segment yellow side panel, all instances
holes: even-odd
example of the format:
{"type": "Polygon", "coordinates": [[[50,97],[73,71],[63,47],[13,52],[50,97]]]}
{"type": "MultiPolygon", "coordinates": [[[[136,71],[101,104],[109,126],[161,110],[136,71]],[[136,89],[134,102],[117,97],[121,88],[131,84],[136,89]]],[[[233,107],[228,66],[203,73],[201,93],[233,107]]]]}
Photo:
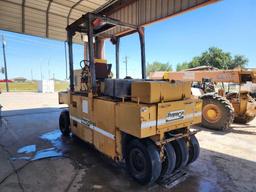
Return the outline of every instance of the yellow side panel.
{"type": "Polygon", "coordinates": [[[88,119],[92,120],[92,116],[93,116],[91,108],[91,100],[86,97],[79,95],[72,95],[71,98],[72,98],[71,101],[69,108],[70,106],[70,114],[73,116],[81,118],[84,117],[87,119],[88,119]]]}
{"type": "Polygon", "coordinates": [[[116,107],[116,125],[120,130],[124,132],[132,135],[139,138],[144,138],[156,134],[156,105],[139,105],[135,103],[129,102],[125,102],[123,103],[119,103],[116,107]]]}
{"type": "Polygon", "coordinates": [[[158,104],[158,121],[157,128],[159,129],[163,129],[168,127],[172,127],[173,129],[178,128],[184,127],[188,125],[188,122],[191,126],[193,124],[197,124],[201,122],[201,110],[202,104],[200,100],[195,99],[190,99],[186,100],[172,102],[162,103],[158,104]]]}
{"type": "Polygon", "coordinates": [[[107,137],[102,134],[95,131],[94,132],[94,145],[98,150],[107,155],[111,157],[112,158],[114,158],[116,156],[115,145],[115,140],[111,139],[112,138],[107,137]]]}
{"type": "Polygon", "coordinates": [[[115,134],[115,107],[116,103],[115,102],[98,99],[94,99],[94,114],[96,126],[112,134],[115,134]]]}
{"type": "Polygon", "coordinates": [[[82,116],[82,106],[81,102],[82,100],[80,95],[72,95],[71,98],[70,107],[69,105],[70,110],[70,114],[73,116],[81,118],[82,116]]]}
{"type": "Polygon", "coordinates": [[[87,142],[92,143],[93,141],[93,130],[92,130],[86,126],[81,124],[77,122],[75,123],[72,119],[71,122],[71,130],[73,134],[74,134],[81,139],[87,142]]]}

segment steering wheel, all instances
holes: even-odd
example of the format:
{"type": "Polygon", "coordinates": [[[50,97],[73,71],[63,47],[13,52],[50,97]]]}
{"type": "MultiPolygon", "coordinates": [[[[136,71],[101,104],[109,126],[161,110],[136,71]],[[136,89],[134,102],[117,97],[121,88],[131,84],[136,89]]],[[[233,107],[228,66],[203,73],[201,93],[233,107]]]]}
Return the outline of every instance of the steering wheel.
{"type": "Polygon", "coordinates": [[[82,69],[86,66],[89,66],[89,60],[81,60],[80,62],[80,66],[82,69]],[[82,66],[82,62],[84,65],[85,66],[82,66]]]}

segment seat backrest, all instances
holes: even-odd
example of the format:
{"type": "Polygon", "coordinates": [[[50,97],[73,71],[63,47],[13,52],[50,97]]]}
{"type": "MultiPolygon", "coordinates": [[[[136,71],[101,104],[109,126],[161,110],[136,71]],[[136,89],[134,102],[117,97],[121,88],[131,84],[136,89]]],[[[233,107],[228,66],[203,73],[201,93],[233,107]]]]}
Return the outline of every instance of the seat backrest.
{"type": "Polygon", "coordinates": [[[99,63],[97,63],[96,61],[95,66],[96,79],[101,80],[108,78],[111,72],[111,68],[112,66],[111,64],[99,63]]]}

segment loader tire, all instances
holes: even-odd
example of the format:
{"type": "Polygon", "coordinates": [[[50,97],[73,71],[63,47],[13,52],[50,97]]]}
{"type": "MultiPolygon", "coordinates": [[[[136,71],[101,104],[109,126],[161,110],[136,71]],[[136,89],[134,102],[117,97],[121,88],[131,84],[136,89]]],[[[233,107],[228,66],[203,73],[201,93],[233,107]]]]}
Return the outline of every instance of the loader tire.
{"type": "Polygon", "coordinates": [[[200,151],[200,146],[198,141],[196,137],[194,136],[196,135],[192,135],[190,136],[189,145],[189,157],[188,164],[192,163],[199,157],[200,151]]]}
{"type": "Polygon", "coordinates": [[[62,134],[62,135],[67,136],[71,135],[70,134],[70,122],[69,111],[65,110],[61,112],[59,119],[59,128],[62,134]]]}
{"type": "Polygon", "coordinates": [[[189,153],[188,148],[184,139],[185,138],[183,138],[176,140],[172,141],[172,145],[175,151],[176,157],[176,161],[175,170],[183,168],[187,165],[188,160],[189,156],[189,153]]]}
{"type": "Polygon", "coordinates": [[[234,122],[234,123],[241,124],[246,124],[252,121],[255,117],[255,114],[254,116],[250,116],[246,114],[242,116],[239,116],[235,117],[234,122]]]}
{"type": "Polygon", "coordinates": [[[203,101],[202,120],[202,125],[207,128],[215,130],[219,130],[222,131],[230,129],[231,122],[232,124],[234,120],[234,109],[231,103],[225,98],[215,93],[210,93],[204,95],[200,97],[203,101]]]}
{"type": "Polygon", "coordinates": [[[176,162],[176,156],[175,151],[171,143],[167,143],[164,147],[164,154],[165,156],[163,161],[162,162],[162,168],[160,176],[158,180],[159,181],[161,182],[163,180],[167,177],[171,175],[175,168],[176,162]]]}
{"type": "Polygon", "coordinates": [[[128,171],[134,180],[143,185],[150,184],[154,183],[159,177],[161,172],[161,166],[160,153],[156,146],[153,142],[147,141],[141,141],[137,139],[134,139],[128,143],[126,155],[126,163],[128,171]]]}

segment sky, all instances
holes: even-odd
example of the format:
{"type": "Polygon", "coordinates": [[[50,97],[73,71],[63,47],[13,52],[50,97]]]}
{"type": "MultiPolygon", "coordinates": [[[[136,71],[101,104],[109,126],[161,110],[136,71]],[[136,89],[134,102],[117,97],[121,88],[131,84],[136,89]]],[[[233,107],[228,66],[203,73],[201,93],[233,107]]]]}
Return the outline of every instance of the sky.
{"type": "MultiPolygon", "coordinates": [[[[213,46],[218,47],[234,55],[239,54],[244,55],[249,59],[248,68],[256,67],[256,0],[223,0],[223,1],[177,16],[167,20],[150,25],[145,28],[146,54],[146,62],[151,63],[155,61],[169,62],[175,70],[177,64],[182,62],[189,61],[194,57],[199,55],[204,51],[213,46]]],[[[66,79],[64,42],[8,32],[0,30],[0,35],[4,35],[6,42],[6,50],[8,70],[8,75],[10,79],[16,77],[24,77],[28,79],[41,79],[54,78],[62,80],[66,79]]],[[[125,77],[125,67],[124,60],[127,55],[128,61],[128,75],[137,78],[141,76],[140,59],[140,51],[138,35],[134,34],[124,38],[121,40],[120,55],[120,77],[125,77]]],[[[112,65],[113,72],[115,75],[115,50],[113,45],[107,40],[105,44],[105,52],[106,58],[112,65]]],[[[83,58],[83,47],[80,45],[74,45],[74,68],[79,69],[79,63],[83,58]]],[[[2,47],[0,50],[0,67],[4,66],[3,65],[2,47]]],[[[5,77],[0,73],[0,80],[5,77]]]]}

